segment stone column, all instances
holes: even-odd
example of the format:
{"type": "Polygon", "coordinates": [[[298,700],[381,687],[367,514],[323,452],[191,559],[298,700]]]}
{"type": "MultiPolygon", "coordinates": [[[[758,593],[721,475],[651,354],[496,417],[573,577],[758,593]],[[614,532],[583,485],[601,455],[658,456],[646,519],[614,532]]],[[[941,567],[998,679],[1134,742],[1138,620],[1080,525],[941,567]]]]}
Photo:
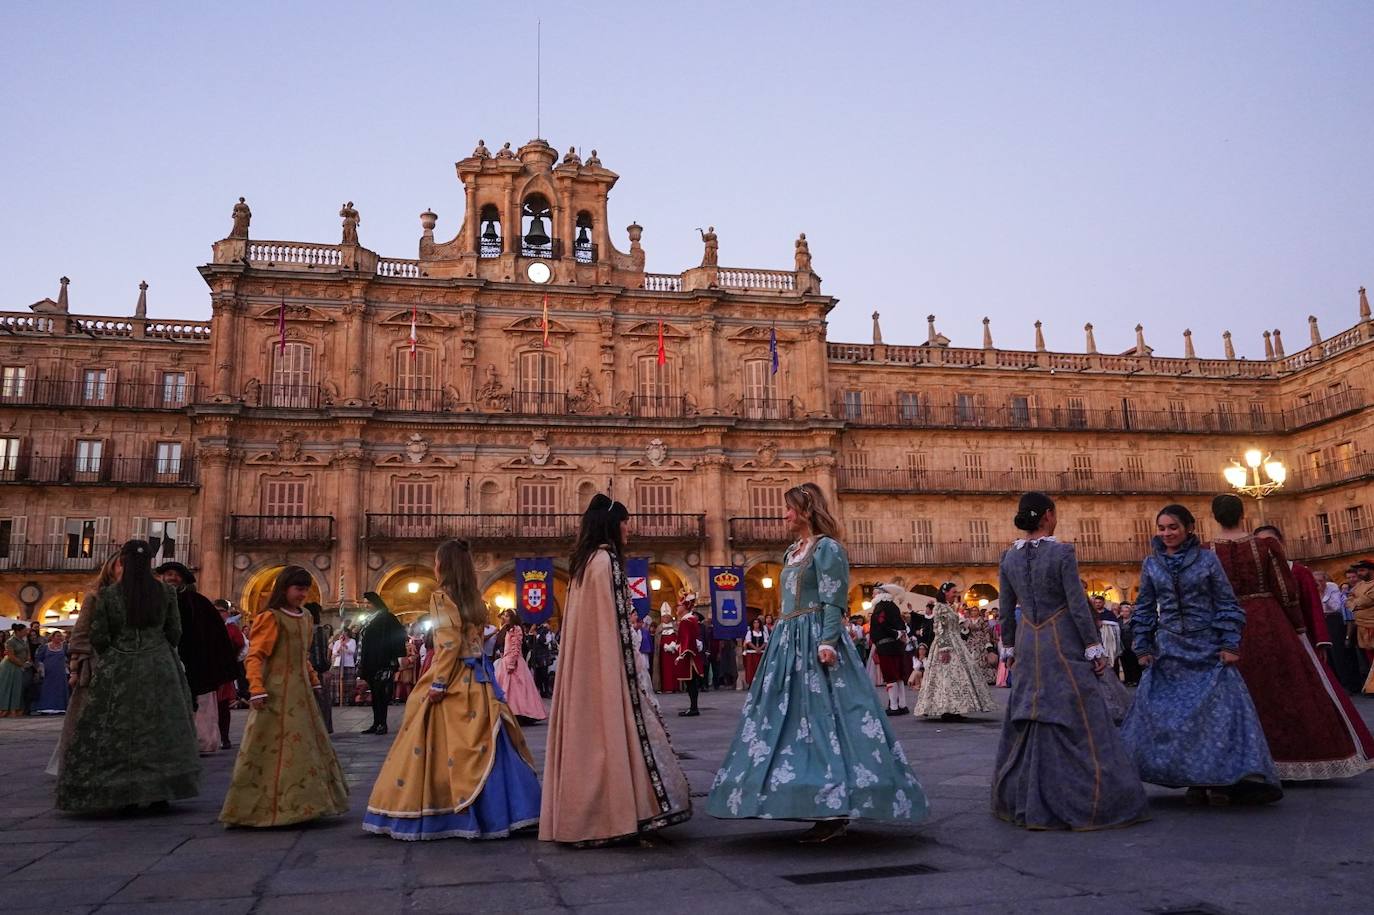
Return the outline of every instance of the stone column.
{"type": "Polygon", "coordinates": [[[235,396],[235,385],[234,370],[238,360],[237,355],[235,316],[237,309],[232,293],[219,293],[212,299],[211,360],[214,372],[212,398],[220,402],[231,402],[235,396]]]}
{"type": "Polygon", "coordinates": [[[467,252],[476,255],[479,250],[481,230],[478,211],[476,205],[475,185],[465,181],[465,205],[464,230],[466,234],[467,252]]]}
{"type": "Polygon", "coordinates": [[[364,401],[366,391],[365,387],[367,379],[365,368],[366,358],[364,343],[367,308],[361,287],[355,287],[352,298],[344,307],[343,311],[347,321],[346,333],[347,337],[347,346],[346,350],[347,368],[344,396],[345,403],[352,405],[361,405],[364,401]]]}
{"type": "Polygon", "coordinates": [[[722,411],[722,403],[725,398],[721,397],[719,367],[720,362],[719,343],[719,323],[714,317],[708,316],[703,319],[705,343],[702,389],[705,402],[699,406],[707,415],[719,415],[722,411]]]}
{"type": "Polygon", "coordinates": [[[351,447],[339,453],[335,460],[341,468],[339,476],[339,496],[335,530],[337,539],[334,552],[336,564],[333,577],[336,582],[341,571],[345,577],[345,592],[356,597],[366,591],[362,545],[363,527],[367,505],[362,489],[363,469],[366,457],[361,447],[351,447]]]}
{"type": "Polygon", "coordinates": [[[728,459],[722,454],[712,454],[703,459],[702,466],[708,491],[706,522],[707,548],[703,557],[704,565],[727,565],[730,559],[727,519],[730,513],[726,474],[728,469],[728,459]]]}
{"type": "Polygon", "coordinates": [[[233,507],[229,503],[229,467],[231,454],[227,445],[200,447],[198,452],[202,476],[202,487],[198,506],[199,534],[198,545],[201,558],[201,567],[198,577],[198,591],[214,598],[223,595],[229,582],[226,565],[231,561],[232,550],[227,547],[225,526],[233,507]]]}

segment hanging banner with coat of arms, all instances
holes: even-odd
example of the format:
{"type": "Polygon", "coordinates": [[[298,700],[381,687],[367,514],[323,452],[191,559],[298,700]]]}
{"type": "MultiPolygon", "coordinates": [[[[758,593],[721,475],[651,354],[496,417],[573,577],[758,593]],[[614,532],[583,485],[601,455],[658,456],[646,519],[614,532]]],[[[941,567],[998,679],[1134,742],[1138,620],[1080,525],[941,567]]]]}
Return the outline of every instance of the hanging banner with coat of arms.
{"type": "Polygon", "coordinates": [[[649,590],[649,557],[632,557],[625,560],[625,573],[633,607],[637,615],[642,619],[648,615],[652,608],[649,590]]]}
{"type": "Polygon", "coordinates": [[[710,570],[710,583],[713,635],[717,639],[736,639],[745,637],[747,629],[747,617],[744,596],[744,576],[742,566],[718,567],[712,566],[710,570]]]}
{"type": "Polygon", "coordinates": [[[554,587],[554,563],[552,558],[517,559],[515,565],[515,577],[517,608],[522,621],[529,624],[536,624],[548,621],[555,609],[554,587]]]}

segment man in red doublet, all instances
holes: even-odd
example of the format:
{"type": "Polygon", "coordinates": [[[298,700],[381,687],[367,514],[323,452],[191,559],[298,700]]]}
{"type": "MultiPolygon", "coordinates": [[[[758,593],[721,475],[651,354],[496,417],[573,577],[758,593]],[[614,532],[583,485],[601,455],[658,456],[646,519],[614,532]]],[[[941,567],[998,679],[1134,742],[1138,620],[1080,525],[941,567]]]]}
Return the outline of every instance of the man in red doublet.
{"type": "Polygon", "coordinates": [[[695,593],[688,592],[683,594],[678,606],[679,613],[678,630],[679,651],[676,662],[676,672],[679,686],[689,694],[690,708],[678,714],[685,717],[699,715],[698,699],[701,682],[705,672],[705,654],[700,621],[695,612],[695,593]]]}

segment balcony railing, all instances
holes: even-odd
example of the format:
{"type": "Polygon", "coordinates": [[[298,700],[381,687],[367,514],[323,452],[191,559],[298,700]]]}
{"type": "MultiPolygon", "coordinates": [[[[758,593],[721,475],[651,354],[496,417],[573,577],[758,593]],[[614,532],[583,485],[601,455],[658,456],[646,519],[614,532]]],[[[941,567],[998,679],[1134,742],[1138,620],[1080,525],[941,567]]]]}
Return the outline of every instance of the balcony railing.
{"type": "Polygon", "coordinates": [[[383,409],[402,412],[440,413],[450,411],[456,406],[442,388],[415,388],[409,389],[393,388],[388,390],[381,406],[383,409]]]}
{"type": "Polygon", "coordinates": [[[680,418],[687,414],[685,397],[678,396],[635,395],[630,398],[630,415],[639,418],[680,418]]]}
{"type": "Polygon", "coordinates": [[[632,537],[636,540],[665,541],[700,541],[706,539],[705,522],[705,515],[700,513],[635,513],[633,517],[632,537]]]}
{"type": "Polygon", "coordinates": [[[312,515],[231,515],[229,535],[230,542],[243,545],[293,543],[328,544],[334,540],[334,516],[312,515]]]}
{"type": "Polygon", "coordinates": [[[1284,430],[1284,419],[1281,414],[1249,411],[1233,413],[1078,407],[1059,406],[1049,407],[990,406],[917,403],[847,403],[838,399],[833,406],[834,414],[854,426],[903,428],[1074,431],[1148,431],[1190,433],[1266,433],[1284,430]]]}
{"type": "Polygon", "coordinates": [[[576,514],[517,514],[483,513],[433,514],[367,513],[366,518],[366,537],[373,540],[429,540],[462,539],[474,542],[488,542],[514,539],[535,540],[569,540],[576,536],[581,516],[576,514]]]}
{"type": "Polygon", "coordinates": [[[1297,490],[1308,490],[1351,481],[1365,477],[1374,476],[1374,453],[1366,452],[1345,460],[1329,462],[1312,467],[1296,467],[1291,470],[1287,488],[1297,490]]]}
{"type": "Polygon", "coordinates": [[[839,491],[891,493],[1015,493],[1038,489],[1049,493],[1106,494],[1189,494],[1220,491],[1226,488],[1219,472],[1215,476],[1193,472],[1154,473],[1073,471],[1025,473],[1018,471],[986,471],[883,469],[841,467],[836,470],[839,491]]]}
{"type": "Polygon", "coordinates": [[[198,467],[194,458],[102,458],[98,460],[81,459],[71,455],[54,457],[26,455],[16,460],[0,463],[0,483],[22,483],[97,485],[193,486],[198,484],[198,467]]]}
{"type": "Polygon", "coordinates": [[[108,557],[119,550],[120,544],[76,540],[44,543],[9,543],[5,554],[0,556],[0,571],[52,572],[57,571],[96,571],[108,557]]]}
{"type": "Polygon", "coordinates": [[[249,406],[276,409],[319,409],[322,402],[321,387],[316,384],[266,384],[260,386],[256,396],[250,394],[244,402],[249,406]]]}
{"type": "Polygon", "coordinates": [[[1347,413],[1363,408],[1367,403],[1364,390],[1356,388],[1347,388],[1319,400],[1296,405],[1293,409],[1284,412],[1283,417],[1286,429],[1291,430],[1299,429],[1347,413]]]}
{"type": "Polygon", "coordinates": [[[771,398],[745,397],[739,401],[738,414],[741,418],[757,420],[792,419],[797,418],[791,399],[771,398]]]}
{"type": "Polygon", "coordinates": [[[523,235],[519,240],[519,253],[525,257],[556,259],[563,257],[563,246],[562,239],[552,238],[548,244],[542,245],[533,245],[528,243],[523,235]]]}
{"type": "MultiPolygon", "coordinates": [[[[1008,543],[920,542],[898,540],[894,541],[857,541],[846,544],[851,566],[914,566],[997,565],[1002,554],[1008,547],[1008,543]]],[[[1074,541],[1079,562],[1086,564],[1138,564],[1148,552],[1149,545],[1141,541],[1104,542],[1100,541],[1074,541]]]]}
{"type": "Polygon", "coordinates": [[[793,538],[783,518],[778,517],[758,516],[741,516],[727,518],[728,534],[731,544],[738,547],[780,546],[786,544],[793,538]]]}
{"type": "Polygon", "coordinates": [[[596,243],[575,243],[573,244],[574,257],[577,263],[592,264],[598,262],[598,247],[596,243]]]}
{"type": "Polygon", "coordinates": [[[197,398],[199,387],[183,382],[91,381],[35,378],[12,382],[0,388],[0,406],[73,407],[103,409],[182,410],[197,398]]]}
{"type": "Polygon", "coordinates": [[[1287,539],[1286,544],[1286,551],[1289,558],[1304,561],[1359,554],[1374,553],[1374,526],[1369,528],[1331,531],[1330,534],[1287,539]]]}
{"type": "Polygon", "coordinates": [[[510,402],[510,411],[517,414],[532,415],[563,415],[568,413],[567,404],[567,394],[560,392],[534,391],[522,391],[518,390],[511,393],[510,402]]]}

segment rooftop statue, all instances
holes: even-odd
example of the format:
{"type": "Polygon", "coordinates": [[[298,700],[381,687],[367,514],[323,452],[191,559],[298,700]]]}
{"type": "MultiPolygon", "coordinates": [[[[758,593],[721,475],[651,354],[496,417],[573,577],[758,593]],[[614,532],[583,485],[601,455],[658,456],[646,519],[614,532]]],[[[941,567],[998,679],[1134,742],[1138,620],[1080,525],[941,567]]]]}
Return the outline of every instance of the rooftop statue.
{"type": "Polygon", "coordinates": [[[799,236],[795,244],[795,268],[796,272],[810,272],[812,268],[812,261],[808,243],[804,231],[799,236]]]}
{"type": "Polygon", "coordinates": [[[240,197],[232,210],[232,227],[228,238],[236,238],[247,239],[251,217],[251,211],[244,197],[240,197]]]}
{"type": "Polygon", "coordinates": [[[495,158],[499,160],[505,159],[512,160],[517,158],[513,150],[511,150],[511,144],[508,140],[503,146],[502,149],[498,151],[495,158]]]}
{"type": "Polygon", "coordinates": [[[718,265],[718,241],[714,226],[709,226],[707,230],[697,229],[704,244],[704,252],[701,267],[714,267],[718,265]]]}
{"type": "Polygon", "coordinates": [[[472,154],[472,157],[480,159],[487,159],[491,158],[491,154],[485,144],[483,139],[479,139],[478,143],[472,154]]]}
{"type": "Polygon", "coordinates": [[[351,200],[341,207],[339,214],[343,220],[342,225],[343,229],[341,243],[345,245],[359,245],[357,227],[360,222],[359,214],[351,200]]]}
{"type": "Polygon", "coordinates": [[[575,147],[570,147],[568,151],[563,158],[562,163],[564,164],[581,165],[582,161],[580,157],[577,153],[575,147]]]}
{"type": "Polygon", "coordinates": [[[589,158],[587,159],[586,164],[589,167],[602,167],[602,163],[599,158],[597,149],[593,149],[589,158]]]}

